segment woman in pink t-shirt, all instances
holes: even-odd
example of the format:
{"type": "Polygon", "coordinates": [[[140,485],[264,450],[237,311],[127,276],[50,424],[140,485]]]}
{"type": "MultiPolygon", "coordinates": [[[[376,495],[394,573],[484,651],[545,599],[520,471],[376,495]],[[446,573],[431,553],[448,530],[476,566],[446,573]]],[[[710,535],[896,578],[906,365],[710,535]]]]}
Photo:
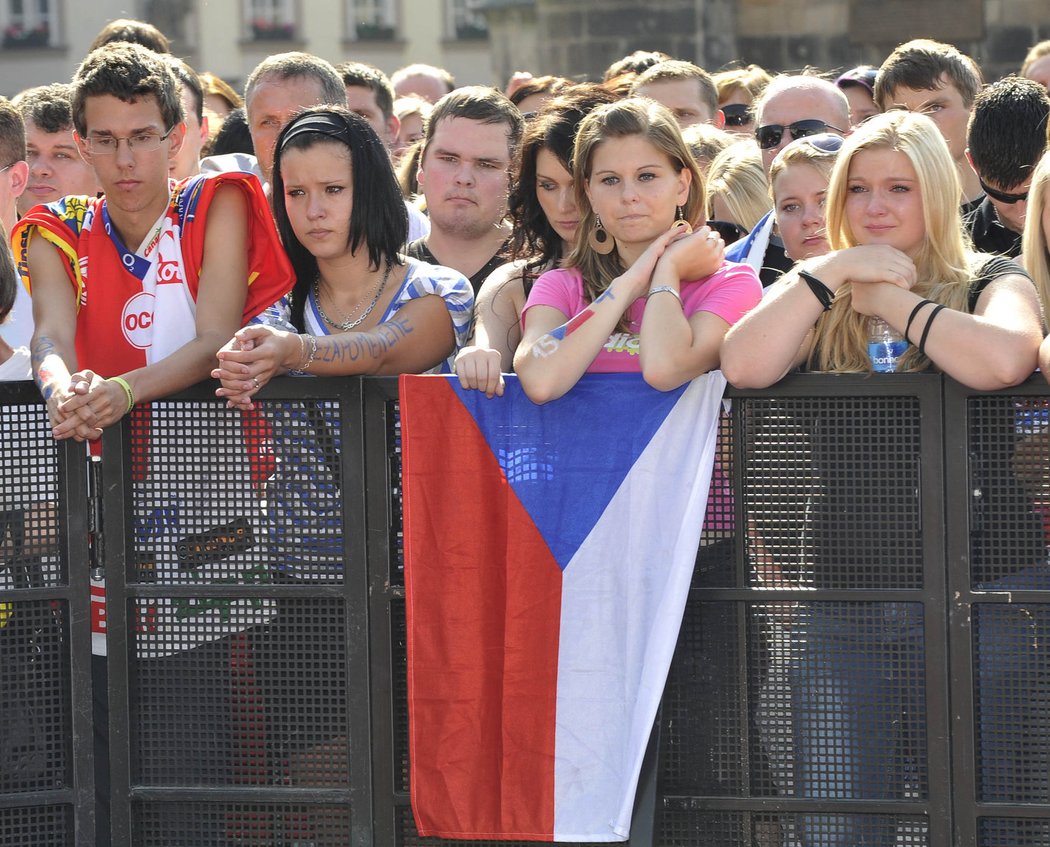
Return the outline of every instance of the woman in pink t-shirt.
{"type": "Polygon", "coordinates": [[[577,241],[562,267],[544,274],[534,284],[522,316],[523,335],[513,363],[527,396],[541,404],[565,394],[585,372],[640,371],[651,386],[667,391],[719,366],[719,347],[727,329],[761,299],[761,284],[751,268],[724,262],[724,245],[718,233],[703,225],[705,201],[703,181],[671,113],[653,101],[631,98],[594,109],[581,124],[574,150],[573,176],[581,218],[577,241]]]}

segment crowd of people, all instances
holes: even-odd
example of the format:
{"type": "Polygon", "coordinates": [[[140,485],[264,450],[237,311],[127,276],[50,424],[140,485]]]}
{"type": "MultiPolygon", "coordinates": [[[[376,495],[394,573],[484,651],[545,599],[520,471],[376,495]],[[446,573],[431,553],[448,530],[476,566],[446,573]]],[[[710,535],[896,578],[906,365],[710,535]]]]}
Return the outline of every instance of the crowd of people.
{"type": "MultiPolygon", "coordinates": [[[[950,45],[922,39],[902,44],[879,67],[774,75],[752,64],[712,73],[666,54],[639,51],[612,64],[599,83],[517,73],[504,92],[484,86],[459,87],[447,72],[424,65],[404,67],[390,77],[372,66],[291,52],[268,57],[249,75],[242,93],[170,55],[166,39],[147,24],[123,20],[105,28],[69,83],[49,83],[0,102],[0,242],[0,379],[36,379],[56,438],[91,442],[135,409],[211,377],[229,409],[255,414],[257,393],[274,377],[454,372],[463,388],[498,396],[512,371],[536,404],[564,397],[585,373],[636,372],[657,390],[669,390],[719,368],[734,387],[766,387],[794,372],[873,373],[869,329],[879,319],[903,342],[891,371],[940,371],[977,390],[1005,388],[1050,369],[1045,313],[1050,304],[1050,156],[1048,144],[1050,41],[1034,46],[1017,74],[987,85],[976,62],[950,45]]],[[[342,571],[338,492],[330,455],[332,420],[279,404],[268,411],[314,434],[282,440],[277,419],[271,449],[304,454],[277,466],[293,473],[270,499],[276,570],[283,579],[310,582],[342,571]]],[[[859,764],[831,790],[805,726],[796,738],[796,796],[886,800],[888,776],[859,764]]],[[[873,696],[870,688],[848,691],[850,652],[827,647],[838,637],[834,621],[811,621],[817,663],[841,675],[817,691],[805,673],[792,682],[799,703],[873,696]]],[[[816,816],[797,833],[803,844],[890,844],[895,834],[856,827],[827,830],[816,816]]],[[[863,738],[851,730],[840,737],[844,757],[863,763],[863,738]]],[[[214,827],[179,835],[195,845],[224,843],[214,827]]],[[[152,661],[172,661],[194,644],[146,650],[152,661]]],[[[895,621],[901,640],[914,638],[914,619],[895,621]]],[[[7,511],[0,532],[17,538],[7,511]]]]}

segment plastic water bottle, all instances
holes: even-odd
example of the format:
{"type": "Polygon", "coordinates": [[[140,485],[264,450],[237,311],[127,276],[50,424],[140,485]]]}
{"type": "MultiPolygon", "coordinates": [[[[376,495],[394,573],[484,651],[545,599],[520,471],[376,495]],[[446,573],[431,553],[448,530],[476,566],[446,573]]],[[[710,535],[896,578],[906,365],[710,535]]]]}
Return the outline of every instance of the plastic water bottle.
{"type": "Polygon", "coordinates": [[[896,371],[898,362],[907,350],[908,343],[900,333],[880,317],[874,315],[869,319],[868,328],[868,354],[874,371],[881,373],[891,373],[896,371]]]}

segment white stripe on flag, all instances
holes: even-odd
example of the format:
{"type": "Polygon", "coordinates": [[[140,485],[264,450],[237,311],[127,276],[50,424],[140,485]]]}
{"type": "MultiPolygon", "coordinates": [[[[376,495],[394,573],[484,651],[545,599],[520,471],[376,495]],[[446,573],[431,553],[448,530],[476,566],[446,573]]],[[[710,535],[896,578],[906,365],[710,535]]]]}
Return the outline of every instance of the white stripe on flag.
{"type": "Polygon", "coordinates": [[[628,839],[634,798],[642,761],[676,643],[700,537],[716,447],[720,401],[726,382],[719,371],[699,378],[689,386],[641,455],[563,574],[556,736],[554,840],[559,841],[622,841],[628,839]]]}

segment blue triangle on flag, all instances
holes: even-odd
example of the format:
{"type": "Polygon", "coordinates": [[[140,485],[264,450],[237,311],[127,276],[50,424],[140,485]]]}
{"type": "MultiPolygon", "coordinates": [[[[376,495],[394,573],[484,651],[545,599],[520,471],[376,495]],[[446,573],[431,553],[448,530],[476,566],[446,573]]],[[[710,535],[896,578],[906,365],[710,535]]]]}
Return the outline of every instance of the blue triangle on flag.
{"type": "Polygon", "coordinates": [[[513,489],[547,543],[558,565],[564,569],[598,520],[634,464],[688,386],[664,393],[648,386],[639,374],[593,374],[584,376],[564,397],[539,407],[526,397],[516,376],[505,376],[506,389],[502,398],[487,399],[482,392],[461,389],[455,377],[449,381],[473,417],[513,489]]]}

